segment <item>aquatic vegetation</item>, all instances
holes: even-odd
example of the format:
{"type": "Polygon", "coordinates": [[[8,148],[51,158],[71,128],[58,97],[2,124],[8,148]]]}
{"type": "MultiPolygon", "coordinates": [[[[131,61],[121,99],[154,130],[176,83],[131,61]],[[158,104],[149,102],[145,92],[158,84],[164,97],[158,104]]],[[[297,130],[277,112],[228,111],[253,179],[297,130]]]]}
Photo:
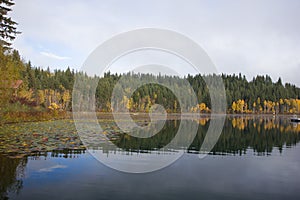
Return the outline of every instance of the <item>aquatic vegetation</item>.
{"type": "Polygon", "coordinates": [[[73,120],[60,120],[58,121],[34,122],[28,123],[8,124],[0,126],[0,152],[11,156],[15,156],[20,157],[31,154],[35,152],[39,152],[56,150],[65,149],[85,149],[77,133],[73,120]]]}

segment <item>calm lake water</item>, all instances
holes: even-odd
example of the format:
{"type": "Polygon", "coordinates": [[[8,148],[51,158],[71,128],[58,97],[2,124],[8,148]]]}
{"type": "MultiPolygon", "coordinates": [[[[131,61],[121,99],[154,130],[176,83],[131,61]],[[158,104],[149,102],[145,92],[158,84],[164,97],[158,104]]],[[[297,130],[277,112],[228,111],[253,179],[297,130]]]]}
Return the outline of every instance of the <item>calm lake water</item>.
{"type": "MultiPolygon", "coordinates": [[[[211,119],[205,118],[198,120],[190,120],[189,123],[199,125],[198,133],[192,143],[182,157],[169,166],[155,172],[140,174],[133,174],[116,171],[99,162],[85,150],[81,148],[80,138],[76,134],[73,122],[69,120],[51,122],[29,123],[14,125],[5,125],[0,131],[0,199],[139,199],[292,199],[300,199],[300,124],[291,124],[287,118],[230,117],[226,119],[223,131],[217,143],[209,155],[199,160],[198,153],[211,119]],[[34,145],[39,143],[44,140],[42,147],[34,145]],[[56,146],[56,150],[50,150],[56,146]]],[[[147,139],[141,139],[131,138],[123,134],[107,134],[120,149],[138,154],[148,153],[167,144],[173,138],[180,121],[172,120],[166,122],[164,127],[159,134],[147,139]]],[[[113,125],[102,121],[108,130],[114,130],[113,125]]],[[[115,151],[107,150],[107,156],[113,155],[115,151]]],[[[136,155],[128,153],[128,157],[136,155]]],[[[190,131],[187,126],[186,131],[190,131]]]]}

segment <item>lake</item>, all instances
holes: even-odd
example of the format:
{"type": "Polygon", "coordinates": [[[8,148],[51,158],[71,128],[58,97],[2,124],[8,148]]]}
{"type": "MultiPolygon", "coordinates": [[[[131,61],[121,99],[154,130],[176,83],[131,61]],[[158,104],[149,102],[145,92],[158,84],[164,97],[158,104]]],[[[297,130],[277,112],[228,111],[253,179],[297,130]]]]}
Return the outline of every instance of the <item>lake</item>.
{"type": "MultiPolygon", "coordinates": [[[[232,117],[228,116],[225,121],[225,125],[217,143],[206,157],[199,159],[199,150],[203,142],[211,120],[204,117],[197,120],[186,120],[184,129],[188,135],[189,127],[197,125],[198,131],[191,144],[183,150],[183,155],[170,165],[154,172],[135,174],[122,172],[111,168],[95,159],[85,148],[78,135],[72,120],[66,120],[30,123],[4,125],[0,127],[0,199],[287,199],[300,199],[300,124],[291,124],[288,117],[271,117],[246,116],[232,117]]],[[[103,120],[99,123],[104,127],[106,135],[118,148],[109,147],[100,149],[108,158],[117,155],[126,155],[128,159],[141,155],[148,155],[154,152],[156,156],[161,156],[173,150],[158,150],[171,142],[181,122],[177,120],[167,120],[160,132],[150,138],[135,138],[118,130],[115,123],[103,120]]],[[[147,126],[147,122],[141,121],[142,126],[147,126]]],[[[179,139],[177,146],[181,147],[179,139]]],[[[180,151],[174,147],[173,151],[180,151]]],[[[95,148],[95,152],[100,150],[95,148]]]]}

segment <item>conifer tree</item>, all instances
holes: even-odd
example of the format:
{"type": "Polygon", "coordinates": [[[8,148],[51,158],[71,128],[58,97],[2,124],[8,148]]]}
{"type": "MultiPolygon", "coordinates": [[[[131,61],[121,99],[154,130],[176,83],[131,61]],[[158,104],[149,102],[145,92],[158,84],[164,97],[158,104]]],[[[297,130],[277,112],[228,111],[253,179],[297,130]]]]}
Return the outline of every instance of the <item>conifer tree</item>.
{"type": "Polygon", "coordinates": [[[9,18],[8,13],[13,10],[11,8],[14,4],[13,0],[0,0],[0,45],[4,47],[5,50],[10,49],[11,43],[16,37],[16,35],[20,33],[20,32],[17,31],[17,22],[15,22],[10,16],[9,18]]]}

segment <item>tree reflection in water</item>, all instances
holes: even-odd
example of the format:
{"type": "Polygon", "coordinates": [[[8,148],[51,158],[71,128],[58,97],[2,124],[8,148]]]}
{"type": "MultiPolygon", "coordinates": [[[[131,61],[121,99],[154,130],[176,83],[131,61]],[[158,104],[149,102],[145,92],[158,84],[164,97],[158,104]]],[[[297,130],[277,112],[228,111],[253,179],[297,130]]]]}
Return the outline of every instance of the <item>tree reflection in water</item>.
{"type": "Polygon", "coordinates": [[[23,180],[25,177],[25,170],[28,160],[40,160],[41,158],[46,159],[50,156],[50,157],[73,158],[78,158],[78,155],[85,154],[85,150],[73,150],[66,149],[62,150],[55,150],[51,152],[37,152],[28,157],[26,156],[20,156],[16,155],[12,156],[0,154],[0,200],[5,199],[9,199],[8,194],[11,193],[18,194],[23,187],[23,180]]]}
{"type": "MultiPolygon", "coordinates": [[[[284,148],[290,148],[297,145],[300,140],[300,125],[290,123],[288,118],[258,117],[243,116],[239,117],[230,117],[225,121],[225,125],[222,134],[210,154],[217,155],[243,155],[250,151],[254,151],[256,156],[270,155],[275,149],[281,153],[284,148]]],[[[28,160],[45,159],[49,157],[68,159],[78,158],[78,154],[86,154],[85,150],[73,150],[66,149],[62,150],[54,150],[50,152],[37,152],[33,155],[28,156],[8,155],[0,154],[0,199],[8,199],[8,193],[18,194],[22,188],[25,169],[28,160]]],[[[122,134],[114,130],[114,133],[106,133],[108,137],[112,137],[112,141],[118,148],[117,150],[110,147],[101,149],[108,153],[114,153],[117,151],[128,151],[140,153],[151,153],[151,150],[157,150],[170,142],[176,133],[180,124],[179,120],[168,120],[160,132],[149,138],[136,138],[126,134],[122,134]]],[[[197,134],[190,146],[185,148],[187,153],[198,153],[205,136],[210,123],[210,118],[202,118],[198,120],[187,120],[190,122],[185,124],[184,131],[190,131],[191,123],[197,123],[199,126],[197,134]]],[[[177,142],[176,147],[181,146],[179,142],[185,138],[180,138],[177,142]]]]}
{"type": "MultiPolygon", "coordinates": [[[[241,155],[246,154],[247,150],[252,149],[257,156],[266,155],[270,155],[275,146],[281,153],[285,146],[288,148],[297,144],[300,140],[300,125],[290,123],[288,118],[258,117],[250,117],[238,117],[228,118],[225,123],[223,131],[219,139],[210,154],[219,155],[226,155],[230,154],[235,155],[241,155]]],[[[120,149],[130,151],[141,152],[141,151],[145,152],[161,148],[164,145],[169,143],[174,136],[180,123],[178,120],[174,120],[165,122],[165,127],[158,133],[152,137],[148,138],[139,138],[133,137],[127,134],[119,134],[118,139],[113,141],[120,149]]],[[[198,120],[189,120],[189,123],[185,123],[185,127],[183,128],[186,132],[190,131],[190,123],[198,123],[199,125],[197,135],[191,145],[187,149],[187,153],[198,153],[206,135],[206,132],[209,126],[210,120],[209,118],[202,118],[198,120]]],[[[180,139],[176,147],[180,146],[180,139]]]]}
{"type": "Polygon", "coordinates": [[[27,158],[11,158],[0,154],[0,199],[8,199],[8,192],[10,192],[18,194],[20,190],[21,190],[23,186],[23,182],[25,167],[27,163],[27,158]]]}

